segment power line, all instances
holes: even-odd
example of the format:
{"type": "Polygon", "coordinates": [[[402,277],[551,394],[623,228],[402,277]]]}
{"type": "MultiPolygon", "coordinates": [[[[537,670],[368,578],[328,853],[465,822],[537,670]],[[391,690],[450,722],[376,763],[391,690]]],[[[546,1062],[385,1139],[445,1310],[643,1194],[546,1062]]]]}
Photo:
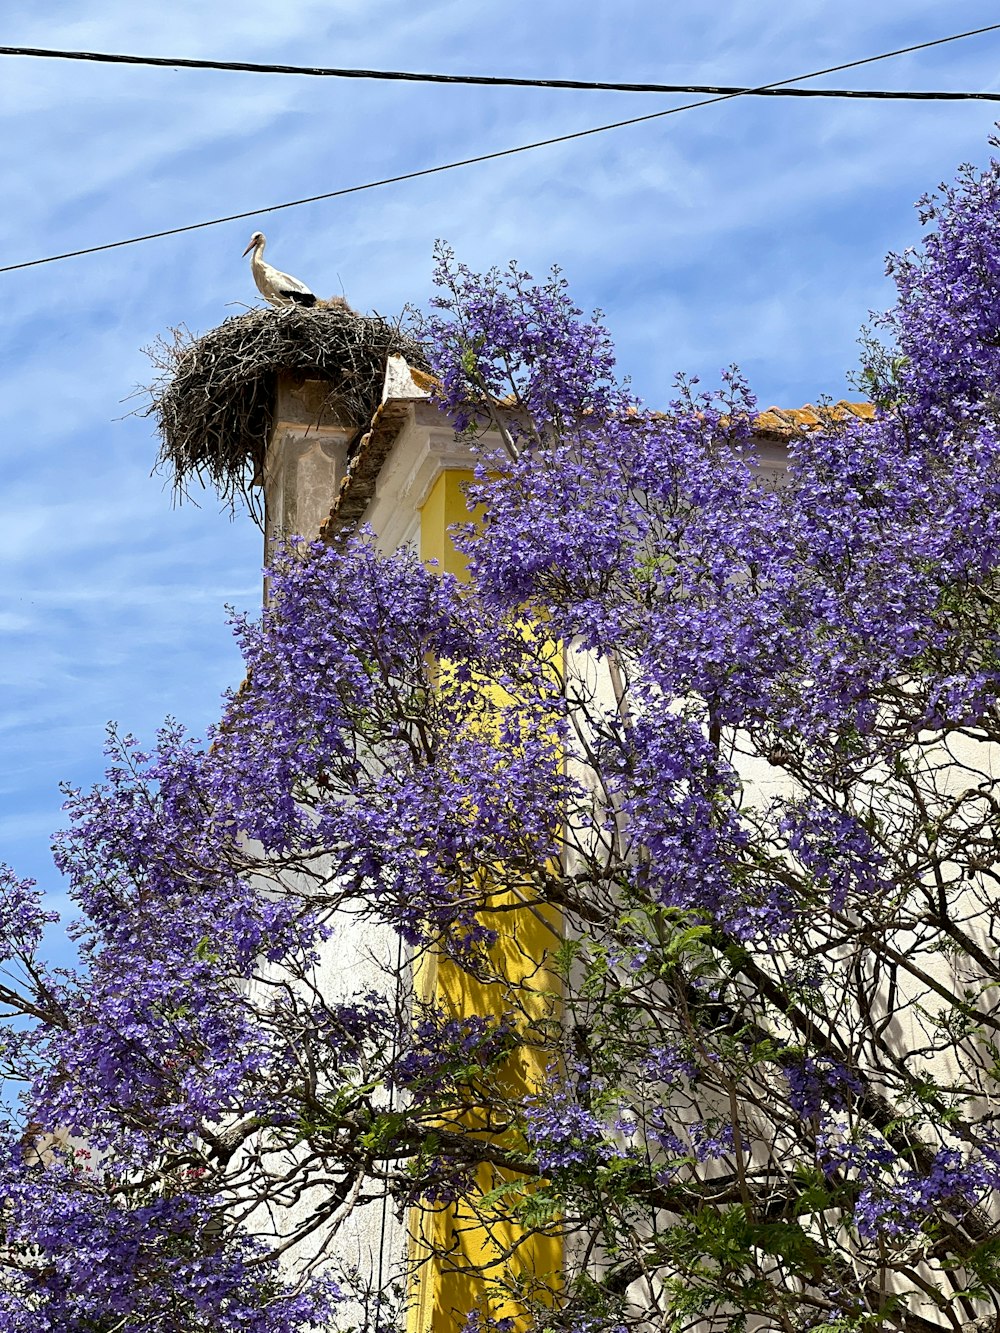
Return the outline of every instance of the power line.
{"type": "MultiPolygon", "coordinates": [[[[261,74],[273,74],[357,80],[400,81],[433,84],[670,94],[687,94],[917,100],[971,100],[1000,101],[1000,93],[974,91],[809,89],[770,85],[759,87],[736,85],[677,84],[530,78],[522,77],[296,65],[177,57],[167,57],[0,45],[0,56],[41,58],[122,65],[261,74]]],[[[1000,25],[991,26],[905,49],[911,51],[996,30],[1000,25]]],[[[865,62],[853,62],[834,69],[850,68],[865,62]]]]}
{"type": "Polygon", "coordinates": [[[708,106],[771,89],[781,88],[830,74],[871,64],[990,32],[1000,30],[999,23],[840,64],[745,90],[730,92],[658,111],[520,145],[305,197],[273,205],[253,209],[31,260],[0,266],[0,274],[39,266],[225,224],[349,195],[527,152],[596,135],[613,130],[664,118],[699,107],[708,106]]]}

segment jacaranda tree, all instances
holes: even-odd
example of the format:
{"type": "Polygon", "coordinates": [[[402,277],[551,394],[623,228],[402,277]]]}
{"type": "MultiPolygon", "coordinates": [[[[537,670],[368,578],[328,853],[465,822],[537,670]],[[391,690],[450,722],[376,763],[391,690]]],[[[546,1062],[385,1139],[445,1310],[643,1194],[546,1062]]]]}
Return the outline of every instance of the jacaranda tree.
{"type": "MultiPolygon", "coordinates": [[[[338,1290],[324,1262],[296,1267],[296,1253],[334,1254],[341,1219],[385,1193],[399,1209],[462,1206],[564,1240],[563,1281],[517,1292],[531,1330],[907,1330],[1000,1328],[1000,651],[1000,165],[995,163],[922,202],[923,247],[889,260],[899,299],[867,342],[863,375],[874,418],[837,417],[791,441],[783,485],[757,469],[750,392],[735,373],[715,395],[684,385],[666,410],[648,411],[616,377],[608,334],[574,307],[558,276],[539,286],[518,270],[475,276],[442,251],[434,309],[422,325],[446,410],[477,451],[476,520],[455,536],[471,573],[463,583],[360,534],[340,547],[294,544],[275,565],[263,618],[236,620],[247,676],[204,745],[170,725],[150,753],[115,735],[105,784],[70,792],[56,859],[80,907],[78,971],[51,971],[40,957],[44,902],[11,872],[1,880],[5,1083],[12,1102],[0,1148],[0,1329],[5,1333],[279,1333],[338,1326],[338,1290]],[[399,967],[380,989],[346,998],[325,988],[320,962],[328,933],[366,918],[399,935],[399,967]],[[504,999],[487,1012],[456,1017],[419,998],[410,983],[414,959],[432,951],[504,999]],[[501,918],[523,911],[555,923],[544,980],[496,976],[501,918]],[[547,1076],[527,1092],[507,1071],[527,1047],[547,1076]],[[482,1163],[501,1183],[483,1193],[482,1163]]],[[[468,1327],[487,1328],[504,1303],[497,1271],[468,1327]]]]}

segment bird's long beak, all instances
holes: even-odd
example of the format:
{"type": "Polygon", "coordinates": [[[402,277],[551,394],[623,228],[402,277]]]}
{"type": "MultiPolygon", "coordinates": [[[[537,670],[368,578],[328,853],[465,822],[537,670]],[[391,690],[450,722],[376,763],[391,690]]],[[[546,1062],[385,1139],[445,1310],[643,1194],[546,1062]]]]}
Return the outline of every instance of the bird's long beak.
{"type": "Polygon", "coordinates": [[[243,256],[246,256],[255,246],[255,240],[251,240],[243,252],[243,256]]]}

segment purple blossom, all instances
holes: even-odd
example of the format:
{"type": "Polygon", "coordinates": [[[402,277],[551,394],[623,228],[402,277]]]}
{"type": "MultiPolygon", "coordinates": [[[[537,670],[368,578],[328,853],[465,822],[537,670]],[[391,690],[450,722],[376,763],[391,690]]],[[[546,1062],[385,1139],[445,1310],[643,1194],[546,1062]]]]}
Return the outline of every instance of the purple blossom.
{"type": "Polygon", "coordinates": [[[814,881],[833,911],[842,911],[849,898],[855,901],[871,901],[882,895],[890,887],[884,875],[885,855],[875,847],[869,832],[847,812],[815,805],[795,804],[788,806],[779,825],[789,848],[814,881]]]}
{"type": "Polygon", "coordinates": [[[652,1045],[643,1061],[643,1074],[651,1081],[661,1082],[670,1085],[696,1079],[698,1075],[698,1066],[690,1054],[681,1049],[659,1045],[652,1045]]]}
{"type": "Polygon", "coordinates": [[[891,1241],[906,1239],[945,1213],[960,1217],[977,1203],[983,1195],[986,1179],[982,1167],[954,1149],[941,1149],[935,1155],[932,1163],[927,1171],[903,1170],[886,1177],[863,1174],[864,1183],[855,1206],[855,1221],[861,1236],[867,1239],[884,1237],[891,1241]]]}
{"type": "Polygon", "coordinates": [[[393,1081],[418,1096],[448,1094],[456,1078],[467,1080],[472,1073],[485,1075],[509,1050],[516,1037],[515,1029],[501,1019],[490,1016],[471,1015],[460,1019],[450,1018],[439,1012],[425,1013],[414,1024],[405,1046],[396,1060],[392,1074],[393,1081]]]}
{"type": "Polygon", "coordinates": [[[734,1151],[735,1141],[733,1126],[725,1121],[711,1120],[703,1123],[696,1123],[689,1126],[688,1133],[696,1159],[700,1162],[719,1160],[734,1151]]]}
{"type": "Polygon", "coordinates": [[[619,1154],[603,1122],[588,1109],[577,1102],[567,1093],[557,1091],[544,1101],[538,1101],[524,1108],[525,1135],[534,1152],[539,1171],[547,1173],[606,1162],[619,1154]]]}
{"type": "Polygon", "coordinates": [[[824,1111],[842,1111],[850,1097],[862,1090],[856,1075],[830,1058],[806,1056],[783,1063],[783,1070],[788,1083],[790,1105],[797,1114],[805,1118],[817,1117],[824,1111]]]}
{"type": "Polygon", "coordinates": [[[177,1190],[170,1194],[111,1192],[96,1176],[80,1173],[58,1158],[42,1166],[8,1141],[0,1161],[0,1179],[3,1185],[6,1254],[14,1258],[0,1292],[0,1328],[6,1333],[85,1333],[107,1319],[125,1329],[135,1321],[155,1333],[175,1333],[180,1319],[191,1329],[209,1325],[223,1333],[296,1333],[325,1326],[340,1296],[334,1283],[320,1281],[307,1291],[284,1290],[274,1265],[266,1263],[263,1250],[248,1237],[238,1244],[205,1243],[214,1219],[210,1201],[177,1190]]]}

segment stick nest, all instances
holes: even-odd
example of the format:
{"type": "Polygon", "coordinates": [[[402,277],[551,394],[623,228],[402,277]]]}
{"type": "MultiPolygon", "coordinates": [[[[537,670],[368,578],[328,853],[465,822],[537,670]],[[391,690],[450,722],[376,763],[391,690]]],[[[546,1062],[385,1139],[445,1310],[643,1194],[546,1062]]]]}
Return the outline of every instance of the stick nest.
{"type": "Polygon", "coordinates": [[[277,379],[281,374],[330,384],[323,412],[361,432],[367,425],[381,400],[387,357],[400,352],[410,364],[426,369],[426,356],[421,346],[396,323],[378,315],[358,315],[344,303],[335,302],[314,307],[257,308],[230,318],[199,338],[181,328],[146,350],[158,373],[155,382],[145,390],[150,400],[141,415],[155,417],[160,441],[157,469],[170,474],[177,497],[189,497],[192,482],[212,487],[232,510],[241,502],[259,519],[260,500],[250,487],[261,474],[274,416],[277,379]]]}

